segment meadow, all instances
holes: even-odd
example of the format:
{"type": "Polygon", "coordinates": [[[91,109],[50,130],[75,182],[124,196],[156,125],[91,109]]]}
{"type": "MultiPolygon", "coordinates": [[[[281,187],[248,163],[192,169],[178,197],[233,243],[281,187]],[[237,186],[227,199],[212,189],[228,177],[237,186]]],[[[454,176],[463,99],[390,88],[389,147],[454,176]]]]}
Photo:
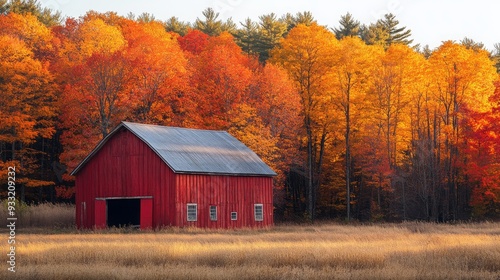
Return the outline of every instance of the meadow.
{"type": "Polygon", "coordinates": [[[17,273],[7,272],[7,266],[0,271],[0,279],[468,279],[500,279],[500,223],[476,223],[449,225],[410,222],[401,224],[351,225],[333,224],[311,225],[279,225],[270,229],[252,230],[248,229],[211,231],[191,228],[171,228],[150,232],[127,229],[113,229],[97,232],[76,230],[71,228],[54,230],[33,228],[19,231],[16,244],[17,258],[17,273]]]}

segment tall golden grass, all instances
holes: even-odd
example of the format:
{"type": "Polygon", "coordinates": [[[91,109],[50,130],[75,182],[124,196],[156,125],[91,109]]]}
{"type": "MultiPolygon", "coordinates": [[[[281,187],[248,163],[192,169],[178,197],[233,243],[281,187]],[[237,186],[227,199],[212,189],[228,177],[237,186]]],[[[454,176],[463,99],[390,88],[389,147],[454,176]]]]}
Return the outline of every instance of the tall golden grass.
{"type": "MultiPolygon", "coordinates": [[[[29,206],[16,200],[15,213],[18,219],[16,223],[21,228],[31,227],[50,228],[65,228],[74,227],[75,223],[75,210],[74,205],[61,203],[57,204],[47,203],[43,203],[36,205],[31,205],[29,206]]],[[[8,214],[7,201],[5,200],[0,203],[0,220],[5,221],[8,214]]]]}
{"type": "Polygon", "coordinates": [[[0,270],[0,279],[249,279],[496,279],[500,279],[500,224],[494,223],[443,225],[420,223],[404,223],[402,224],[360,225],[279,226],[266,230],[213,231],[198,229],[167,229],[155,232],[123,231],[80,232],[74,230],[64,234],[20,234],[17,238],[17,270],[15,274],[7,271],[7,266],[0,270]]]}

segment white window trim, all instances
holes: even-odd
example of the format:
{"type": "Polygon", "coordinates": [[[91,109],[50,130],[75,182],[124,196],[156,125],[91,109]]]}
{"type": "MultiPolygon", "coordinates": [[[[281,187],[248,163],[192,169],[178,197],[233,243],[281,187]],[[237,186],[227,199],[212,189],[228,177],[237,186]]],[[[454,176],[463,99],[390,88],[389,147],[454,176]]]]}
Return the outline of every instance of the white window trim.
{"type": "Polygon", "coordinates": [[[263,204],[254,204],[254,215],[255,221],[263,221],[264,219],[264,211],[263,204]],[[257,216],[257,207],[261,207],[261,216],[259,219],[257,216]]]}
{"type": "Polygon", "coordinates": [[[188,222],[193,222],[197,221],[198,213],[197,208],[197,204],[195,203],[188,203],[186,207],[187,212],[186,213],[186,218],[188,222]],[[189,212],[190,205],[191,206],[195,206],[195,219],[190,219],[189,212]]]}
{"type": "Polygon", "coordinates": [[[234,211],[232,212],[231,213],[231,221],[235,221],[238,220],[238,213],[234,211]],[[235,218],[233,220],[233,214],[235,214],[235,218]]]}
{"type": "Polygon", "coordinates": [[[218,219],[217,206],[215,205],[210,205],[209,208],[210,221],[217,221],[218,219]],[[215,218],[212,217],[212,209],[215,209],[215,218]]]}

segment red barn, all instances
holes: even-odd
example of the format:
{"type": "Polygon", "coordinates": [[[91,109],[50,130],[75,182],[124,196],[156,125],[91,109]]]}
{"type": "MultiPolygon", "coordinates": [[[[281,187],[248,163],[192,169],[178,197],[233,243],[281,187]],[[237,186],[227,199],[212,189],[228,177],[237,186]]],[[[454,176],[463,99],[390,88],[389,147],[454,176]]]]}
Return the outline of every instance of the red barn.
{"type": "Polygon", "coordinates": [[[145,228],[157,228],[165,226],[191,226],[209,228],[265,227],[273,225],[273,188],[272,177],[276,175],[255,153],[227,132],[191,129],[122,122],[107,136],[96,147],[75,169],[71,174],[76,177],[76,219],[78,228],[100,228],[129,225],[145,228]]]}

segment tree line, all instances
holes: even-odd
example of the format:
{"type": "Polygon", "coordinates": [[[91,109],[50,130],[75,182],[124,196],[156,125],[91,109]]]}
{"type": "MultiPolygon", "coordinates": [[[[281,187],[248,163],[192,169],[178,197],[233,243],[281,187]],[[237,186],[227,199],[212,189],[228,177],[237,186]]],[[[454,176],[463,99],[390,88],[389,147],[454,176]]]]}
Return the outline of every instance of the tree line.
{"type": "MultiPolygon", "coordinates": [[[[466,38],[460,42],[447,41],[434,50],[413,44],[411,30],[400,26],[394,15],[388,14],[374,24],[362,25],[349,14],[342,16],[336,29],[320,26],[309,12],[279,16],[272,14],[260,16],[258,22],[247,19],[238,26],[230,20],[222,21],[213,9],[206,9],[193,24],[181,22],[174,17],[162,23],[149,14],[120,16],[113,12],[99,13],[91,11],[79,18],[62,18],[59,13],[43,8],[34,0],[2,1],[0,6],[0,100],[3,109],[0,115],[0,169],[15,164],[19,198],[27,202],[52,201],[71,201],[74,194],[73,179],[68,173],[122,120],[165,125],[209,129],[227,130],[261,156],[279,174],[275,179],[275,213],[278,219],[418,220],[439,221],[498,218],[500,214],[500,80],[495,66],[499,66],[499,51],[487,52],[482,44],[466,38]]],[[[0,180],[6,181],[5,173],[0,180]]]]}

